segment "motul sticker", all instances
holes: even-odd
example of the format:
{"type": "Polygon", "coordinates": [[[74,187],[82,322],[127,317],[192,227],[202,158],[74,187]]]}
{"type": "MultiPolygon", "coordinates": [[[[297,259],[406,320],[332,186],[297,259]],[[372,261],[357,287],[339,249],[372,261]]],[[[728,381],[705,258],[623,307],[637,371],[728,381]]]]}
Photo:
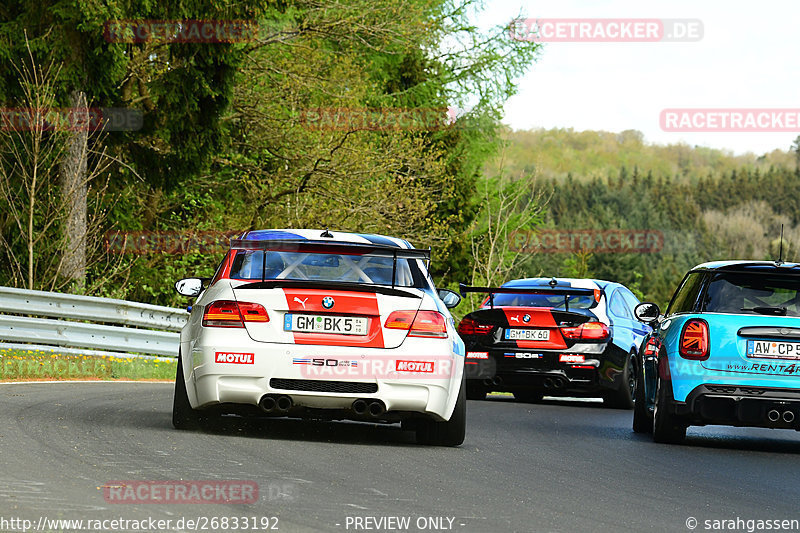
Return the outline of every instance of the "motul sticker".
{"type": "Polygon", "coordinates": [[[579,355],[559,354],[559,361],[567,363],[585,363],[585,355],[579,355]]]}
{"type": "Polygon", "coordinates": [[[432,373],[434,370],[434,363],[429,361],[409,361],[398,360],[396,363],[396,371],[413,372],[421,372],[432,373]]]}
{"type": "Polygon", "coordinates": [[[489,357],[488,352],[467,352],[466,357],[466,358],[473,359],[488,359],[489,357]]]}
{"type": "Polygon", "coordinates": [[[252,353],[217,352],[215,354],[215,363],[254,364],[254,354],[252,353]]]}

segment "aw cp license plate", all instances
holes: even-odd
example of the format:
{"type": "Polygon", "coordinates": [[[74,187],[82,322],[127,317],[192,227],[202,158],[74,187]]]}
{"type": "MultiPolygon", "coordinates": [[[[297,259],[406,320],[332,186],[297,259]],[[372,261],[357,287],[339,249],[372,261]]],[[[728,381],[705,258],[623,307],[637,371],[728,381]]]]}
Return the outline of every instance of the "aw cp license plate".
{"type": "Polygon", "coordinates": [[[747,357],[754,357],[788,359],[800,359],[800,343],[796,342],[775,341],[747,340],[747,357]]]}

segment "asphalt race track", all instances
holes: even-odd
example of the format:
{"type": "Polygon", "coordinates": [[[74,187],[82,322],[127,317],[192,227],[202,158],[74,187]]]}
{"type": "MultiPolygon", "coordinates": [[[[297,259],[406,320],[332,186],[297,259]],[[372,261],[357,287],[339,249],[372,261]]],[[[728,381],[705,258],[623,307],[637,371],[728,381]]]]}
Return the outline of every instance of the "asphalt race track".
{"type": "Polygon", "coordinates": [[[726,428],[691,428],[685,446],[658,445],[630,431],[631,412],[603,409],[598,403],[547,400],[541,404],[520,404],[503,397],[469,404],[467,442],[460,448],[436,448],[414,445],[412,435],[398,428],[351,423],[256,420],[243,429],[232,419],[213,431],[184,432],[172,429],[170,422],[172,384],[100,382],[0,384],[0,518],[41,519],[164,519],[228,517],[276,517],[279,531],[396,531],[387,517],[409,517],[409,530],[482,532],[531,531],[686,531],[689,517],[699,520],[696,531],[705,531],[705,519],[800,519],[800,436],[793,432],[726,428]],[[251,480],[258,484],[259,500],[252,504],[199,504],[107,503],[103,489],[120,480],[251,480]]]}

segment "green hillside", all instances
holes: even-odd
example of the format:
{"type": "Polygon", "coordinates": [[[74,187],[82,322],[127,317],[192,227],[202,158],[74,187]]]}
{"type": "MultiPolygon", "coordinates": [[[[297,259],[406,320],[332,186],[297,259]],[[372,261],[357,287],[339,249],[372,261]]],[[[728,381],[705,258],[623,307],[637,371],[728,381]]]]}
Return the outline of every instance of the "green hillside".
{"type": "Polygon", "coordinates": [[[528,246],[520,256],[521,262],[514,275],[597,277],[626,283],[645,297],[664,305],[688,268],[705,261],[727,259],[777,259],[781,224],[785,231],[784,259],[800,259],[800,177],[791,151],[776,151],[761,157],[753,155],[736,156],[719,150],[678,145],[661,146],[643,143],[638,133],[576,132],[569,130],[505,132],[507,144],[502,156],[493,160],[487,172],[526,177],[532,184],[530,194],[543,199],[542,223],[534,232],[530,242],[536,241],[536,234],[564,234],[564,230],[649,230],[663,236],[658,250],[616,253],[580,248],[563,251],[528,246]]]}
{"type": "Polygon", "coordinates": [[[663,145],[646,143],[641,132],[628,130],[618,133],[602,131],[577,131],[569,129],[561,129],[518,131],[505,130],[503,137],[507,143],[504,153],[489,164],[486,170],[491,174],[498,172],[502,165],[511,176],[523,172],[535,172],[541,178],[566,178],[570,173],[577,180],[583,181],[596,177],[616,176],[622,167],[632,170],[637,167],[642,172],[664,177],[704,177],[710,175],[716,176],[738,170],[767,170],[772,166],[795,169],[795,154],[788,149],[760,155],[751,154],[735,155],[729,151],[700,147],[691,147],[685,144],[663,145]]]}

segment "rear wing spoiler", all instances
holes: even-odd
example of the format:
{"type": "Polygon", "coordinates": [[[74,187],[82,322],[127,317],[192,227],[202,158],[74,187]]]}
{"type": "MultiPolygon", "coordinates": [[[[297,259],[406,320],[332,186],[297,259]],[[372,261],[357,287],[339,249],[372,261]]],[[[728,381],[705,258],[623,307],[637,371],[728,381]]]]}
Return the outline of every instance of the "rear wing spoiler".
{"type": "MultiPolygon", "coordinates": [[[[381,257],[393,257],[392,288],[394,288],[398,258],[424,260],[429,263],[431,256],[430,249],[426,250],[410,248],[401,248],[389,245],[366,243],[358,243],[324,240],[279,239],[265,240],[231,239],[231,250],[252,250],[275,251],[305,253],[355,255],[373,255],[381,257]]],[[[262,282],[266,281],[262,273],[262,282]]]]}
{"type": "Polygon", "coordinates": [[[316,240],[259,240],[231,239],[231,249],[244,250],[262,250],[296,252],[342,254],[362,255],[369,254],[388,257],[411,258],[430,260],[431,254],[430,250],[400,248],[395,246],[367,243],[356,243],[336,241],[316,240]]]}
{"type": "Polygon", "coordinates": [[[508,294],[532,294],[555,295],[563,295],[565,299],[565,310],[569,311],[569,296],[593,296],[597,303],[602,295],[602,289],[581,288],[573,287],[549,287],[523,288],[501,287],[480,287],[468,286],[459,282],[459,291],[463,298],[468,293],[481,293],[488,294],[490,307],[494,309],[494,295],[499,293],[508,294]]]}

